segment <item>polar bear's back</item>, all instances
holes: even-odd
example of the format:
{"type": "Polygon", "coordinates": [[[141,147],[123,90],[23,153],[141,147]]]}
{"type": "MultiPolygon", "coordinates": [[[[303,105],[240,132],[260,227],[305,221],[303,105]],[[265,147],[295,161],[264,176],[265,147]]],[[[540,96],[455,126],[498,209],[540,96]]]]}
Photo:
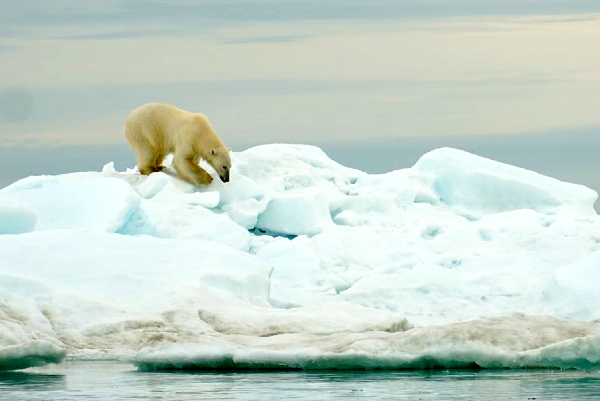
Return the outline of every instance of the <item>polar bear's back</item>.
{"type": "Polygon", "coordinates": [[[154,103],[148,103],[137,108],[132,111],[127,118],[126,124],[130,126],[153,127],[161,131],[168,130],[174,126],[179,125],[188,121],[199,114],[189,112],[168,104],[154,103]]]}
{"type": "Polygon", "coordinates": [[[170,151],[174,147],[176,138],[176,132],[185,125],[200,118],[205,118],[203,115],[186,111],[171,105],[158,103],[150,103],[141,106],[132,111],[126,119],[126,128],[128,136],[135,136],[138,140],[142,138],[150,143],[154,148],[161,148],[170,151]]]}

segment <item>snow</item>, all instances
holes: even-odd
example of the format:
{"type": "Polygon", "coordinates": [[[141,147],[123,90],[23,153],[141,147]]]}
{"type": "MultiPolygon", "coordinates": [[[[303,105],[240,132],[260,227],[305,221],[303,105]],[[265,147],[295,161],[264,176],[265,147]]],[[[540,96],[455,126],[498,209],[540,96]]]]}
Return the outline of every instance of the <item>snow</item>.
{"type": "Polygon", "coordinates": [[[266,208],[258,217],[255,227],[266,232],[270,232],[274,235],[289,235],[293,236],[302,235],[313,235],[322,232],[324,229],[333,225],[330,215],[328,203],[324,198],[314,193],[307,194],[287,194],[276,197],[269,202],[266,208]]]}
{"type": "Polygon", "coordinates": [[[16,201],[9,199],[0,198],[0,234],[14,234],[28,232],[32,231],[36,224],[37,217],[34,211],[28,207],[16,201]]]}
{"type": "Polygon", "coordinates": [[[25,205],[34,211],[37,216],[36,230],[67,228],[77,228],[113,232],[117,231],[133,211],[137,209],[140,203],[140,198],[126,182],[112,178],[93,178],[86,174],[74,174],[62,179],[54,177],[29,177],[1,190],[0,195],[25,205]]]}
{"type": "Polygon", "coordinates": [[[317,148],[303,145],[265,145],[232,154],[231,180],[198,188],[178,179],[172,168],[143,177],[134,169],[118,172],[110,162],[101,171],[26,178],[0,190],[0,324],[0,369],[14,369],[60,361],[67,354],[70,358],[127,359],[142,369],[270,368],[319,369],[464,367],[505,368],[535,367],[598,368],[600,351],[600,220],[592,206],[597,196],[595,191],[453,149],[438,149],[425,155],[411,168],[373,175],[339,165],[317,148]]]}
{"type": "Polygon", "coordinates": [[[440,203],[455,207],[467,214],[476,215],[509,211],[521,209],[531,209],[547,214],[556,214],[558,210],[565,209],[584,214],[594,214],[593,201],[598,197],[595,192],[581,185],[570,184],[523,169],[469,154],[466,152],[454,149],[437,149],[422,156],[413,168],[417,172],[429,176],[430,184],[440,203]]]}

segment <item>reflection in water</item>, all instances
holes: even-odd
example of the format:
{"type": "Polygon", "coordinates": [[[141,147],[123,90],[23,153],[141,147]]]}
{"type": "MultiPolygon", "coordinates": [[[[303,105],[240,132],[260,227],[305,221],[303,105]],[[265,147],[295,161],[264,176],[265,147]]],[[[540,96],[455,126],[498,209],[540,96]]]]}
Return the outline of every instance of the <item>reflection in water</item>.
{"type": "Polygon", "coordinates": [[[109,400],[138,399],[183,400],[234,400],[307,399],[316,400],[353,399],[386,400],[392,399],[415,400],[452,400],[479,399],[488,401],[499,400],[597,400],[600,393],[600,372],[566,371],[505,370],[500,371],[431,371],[320,372],[229,372],[139,372],[128,364],[107,362],[69,362],[60,365],[31,369],[24,373],[0,373],[0,400],[4,394],[10,394],[9,399],[22,401],[89,399],[109,400]]]}
{"type": "Polygon", "coordinates": [[[62,374],[50,374],[23,372],[0,372],[0,393],[6,390],[16,389],[25,390],[42,390],[44,391],[62,389],[66,389],[66,376],[62,374]]]}

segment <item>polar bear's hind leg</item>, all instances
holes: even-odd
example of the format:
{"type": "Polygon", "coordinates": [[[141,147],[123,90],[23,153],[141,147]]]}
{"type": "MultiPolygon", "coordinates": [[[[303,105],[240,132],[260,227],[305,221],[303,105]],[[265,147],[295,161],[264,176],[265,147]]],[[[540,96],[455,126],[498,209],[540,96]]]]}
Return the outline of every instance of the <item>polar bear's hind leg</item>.
{"type": "Polygon", "coordinates": [[[153,172],[159,171],[161,170],[160,165],[164,156],[158,155],[148,141],[140,131],[139,129],[134,129],[128,126],[126,128],[126,137],[136,156],[137,165],[141,174],[148,175],[153,172]],[[160,159],[160,163],[156,163],[159,161],[160,159]]]}

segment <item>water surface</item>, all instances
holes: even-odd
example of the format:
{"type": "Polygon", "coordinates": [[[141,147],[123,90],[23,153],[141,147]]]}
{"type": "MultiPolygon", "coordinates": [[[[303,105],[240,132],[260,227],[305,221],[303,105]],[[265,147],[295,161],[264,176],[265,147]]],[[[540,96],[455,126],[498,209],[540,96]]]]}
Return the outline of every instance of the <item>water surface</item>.
{"type": "Polygon", "coordinates": [[[112,362],[68,362],[60,365],[31,369],[25,371],[0,373],[0,400],[154,400],[288,400],[299,399],[322,400],[356,399],[385,400],[395,399],[410,400],[600,400],[600,372],[568,371],[443,371],[309,372],[300,371],[284,372],[204,372],[200,373],[180,372],[140,372],[128,364],[112,362]]]}

